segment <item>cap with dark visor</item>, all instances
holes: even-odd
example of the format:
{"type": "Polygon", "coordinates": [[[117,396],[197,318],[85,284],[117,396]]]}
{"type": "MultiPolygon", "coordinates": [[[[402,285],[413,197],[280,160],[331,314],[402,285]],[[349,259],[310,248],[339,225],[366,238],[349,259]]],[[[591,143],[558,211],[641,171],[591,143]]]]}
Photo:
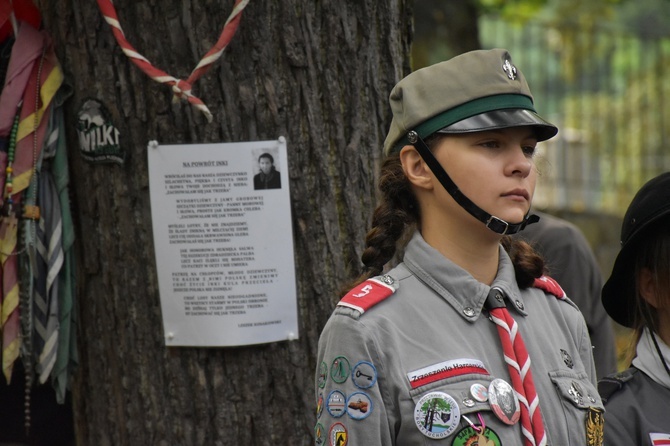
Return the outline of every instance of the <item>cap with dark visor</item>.
{"type": "Polygon", "coordinates": [[[391,92],[390,101],[393,117],[384,146],[384,154],[400,151],[404,145],[413,145],[447,191],[463,208],[493,231],[500,234],[511,234],[524,229],[526,225],[538,220],[538,216],[528,215],[519,223],[510,223],[488,213],[479,207],[464,195],[435,158],[423,140],[434,133],[460,134],[515,127],[528,126],[534,128],[538,141],[544,141],[556,135],[558,131],[557,127],[540,117],[534,108],[532,95],[523,75],[512,63],[510,54],[504,48],[469,52],[440,63],[418,70],[401,80],[391,92]]]}
{"type": "Polygon", "coordinates": [[[505,49],[495,49],[469,52],[440,63],[415,71],[399,82],[391,92],[390,99],[393,118],[384,146],[385,154],[398,150],[409,143],[407,133],[413,130],[423,139],[435,133],[464,133],[523,126],[532,126],[536,131],[538,141],[544,141],[556,135],[558,131],[557,127],[540,117],[534,108],[532,95],[523,75],[511,62],[511,57],[505,49]]]}

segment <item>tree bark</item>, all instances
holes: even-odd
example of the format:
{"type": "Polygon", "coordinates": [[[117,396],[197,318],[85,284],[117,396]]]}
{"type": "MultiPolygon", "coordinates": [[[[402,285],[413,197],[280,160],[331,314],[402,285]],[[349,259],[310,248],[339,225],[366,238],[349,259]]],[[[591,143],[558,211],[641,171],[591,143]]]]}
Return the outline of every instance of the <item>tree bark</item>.
{"type": "MultiPolygon", "coordinates": [[[[374,187],[383,140],[391,118],[387,98],[393,84],[408,72],[412,12],[409,0],[251,1],[243,12],[240,27],[221,59],[194,86],[194,93],[204,101],[215,116],[211,125],[185,102],[173,104],[170,89],[147,78],[121,51],[94,1],[38,0],[46,29],[52,37],[62,66],[74,93],[66,105],[72,188],[77,229],[79,345],[80,364],[72,389],[77,443],[81,445],[313,445],[315,353],[319,334],[338,298],[340,284],[358,273],[362,243],[375,201],[374,187]],[[150,139],[169,144],[266,140],[287,137],[300,327],[299,340],[236,348],[165,348],[152,237],[146,146],[150,139]],[[79,154],[75,129],[77,110],[88,97],[97,99],[107,106],[129,157],[123,165],[87,163],[79,154]]],[[[138,51],[159,68],[184,80],[217,38],[234,3],[211,0],[113,0],[126,37],[138,51]]]]}

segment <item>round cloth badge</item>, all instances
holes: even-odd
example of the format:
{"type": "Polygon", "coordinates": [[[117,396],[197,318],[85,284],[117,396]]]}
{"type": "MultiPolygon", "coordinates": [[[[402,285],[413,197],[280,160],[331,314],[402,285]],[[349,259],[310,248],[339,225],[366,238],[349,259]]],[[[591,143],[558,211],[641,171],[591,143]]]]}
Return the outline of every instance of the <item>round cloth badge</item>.
{"type": "Polygon", "coordinates": [[[449,395],[443,392],[431,392],[421,397],[415,406],[414,417],[415,423],[422,434],[431,439],[442,439],[447,437],[453,433],[458,425],[460,420],[460,410],[456,400],[449,395]]]}
{"type": "Polygon", "coordinates": [[[372,363],[365,361],[360,361],[353,367],[351,373],[353,382],[358,388],[365,389],[372,387],[376,383],[377,377],[377,372],[375,367],[372,363]]]}
{"type": "Polygon", "coordinates": [[[316,410],[316,417],[318,420],[321,416],[323,411],[324,406],[324,402],[323,393],[320,393],[318,398],[316,410]]]}
{"type": "Polygon", "coordinates": [[[315,436],[315,443],[316,445],[320,445],[324,443],[325,430],[322,424],[318,422],[315,426],[314,432],[315,436]]]}
{"type": "Polygon", "coordinates": [[[328,377],[327,365],[325,362],[321,362],[319,370],[318,385],[319,388],[324,388],[328,377]]]}
{"type": "Polygon", "coordinates": [[[330,415],[336,418],[340,417],[345,413],[346,409],[345,405],[346,399],[345,395],[342,391],[338,390],[333,390],[329,395],[326,404],[326,409],[330,415]]]}
{"type": "Polygon", "coordinates": [[[514,390],[510,384],[501,379],[497,378],[490,383],[488,391],[489,403],[495,415],[506,424],[511,425],[517,423],[520,417],[520,407],[518,399],[514,390]]]}
{"type": "Polygon", "coordinates": [[[346,357],[342,356],[338,356],[332,362],[330,375],[334,382],[338,383],[342,383],[346,381],[349,376],[351,370],[349,361],[346,357]]]}
{"type": "Polygon", "coordinates": [[[333,446],[346,446],[348,442],[348,434],[345,426],[341,423],[336,423],[331,426],[329,433],[330,445],[333,446]]]}
{"type": "Polygon", "coordinates": [[[481,426],[479,432],[469,425],[457,433],[452,443],[452,446],[502,446],[502,443],[499,437],[492,429],[485,427],[483,432],[481,432],[481,426]]]}
{"type": "Polygon", "coordinates": [[[347,400],[346,409],[348,415],[354,419],[361,420],[369,416],[373,409],[373,404],[370,396],[363,392],[353,392],[347,400]]]}
{"type": "Polygon", "coordinates": [[[470,393],[475,400],[479,402],[486,402],[488,399],[488,392],[487,388],[483,385],[479,383],[474,383],[470,388],[470,393]]]}

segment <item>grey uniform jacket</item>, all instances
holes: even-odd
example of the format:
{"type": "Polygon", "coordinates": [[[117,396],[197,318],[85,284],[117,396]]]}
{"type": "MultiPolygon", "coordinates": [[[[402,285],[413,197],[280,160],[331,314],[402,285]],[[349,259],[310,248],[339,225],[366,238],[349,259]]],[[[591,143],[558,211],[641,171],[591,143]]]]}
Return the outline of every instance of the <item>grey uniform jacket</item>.
{"type": "Polygon", "coordinates": [[[600,381],[599,388],[606,405],[605,446],[625,446],[636,445],[641,446],[661,444],[670,444],[670,389],[654,381],[643,372],[631,366],[631,368],[600,381]],[[658,438],[658,443],[651,443],[654,436],[658,438]]]}
{"type": "MultiPolygon", "coordinates": [[[[316,380],[317,418],[314,432],[317,444],[380,445],[451,445],[460,429],[468,427],[466,418],[479,425],[479,414],[486,426],[494,431],[504,445],[523,445],[520,423],[508,426],[495,416],[488,401],[478,402],[471,393],[471,385],[478,383],[487,387],[495,377],[511,383],[495,324],[489,320],[483,306],[490,289],[432,248],[416,233],[406,248],[404,262],[379,279],[395,291],[366,310],[339,305],[325,326],[319,341],[316,380]],[[431,392],[443,392],[458,404],[461,416],[459,426],[447,438],[435,439],[424,435],[418,427],[424,414],[414,412],[420,399],[431,392]],[[409,381],[418,375],[428,375],[428,379],[409,381]]],[[[582,315],[569,299],[560,300],[538,288],[518,289],[512,263],[506,252],[501,248],[498,274],[492,285],[504,291],[508,309],[517,322],[532,362],[531,367],[550,445],[558,446],[596,444],[587,442],[587,417],[595,409],[603,409],[595,384],[596,380],[590,340],[582,315]]],[[[358,294],[365,295],[365,284],[358,294]]]]}

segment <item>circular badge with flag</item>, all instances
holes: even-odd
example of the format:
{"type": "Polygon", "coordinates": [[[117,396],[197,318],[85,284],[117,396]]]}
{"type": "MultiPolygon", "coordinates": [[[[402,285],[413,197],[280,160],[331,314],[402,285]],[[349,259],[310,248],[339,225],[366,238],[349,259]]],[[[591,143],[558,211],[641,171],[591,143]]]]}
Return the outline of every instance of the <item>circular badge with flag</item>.
{"type": "Polygon", "coordinates": [[[430,392],[422,397],[416,404],[414,414],[415,423],[422,434],[431,439],[442,439],[447,437],[453,433],[459,424],[460,420],[460,410],[455,399],[446,393],[442,392],[430,392]]]}

